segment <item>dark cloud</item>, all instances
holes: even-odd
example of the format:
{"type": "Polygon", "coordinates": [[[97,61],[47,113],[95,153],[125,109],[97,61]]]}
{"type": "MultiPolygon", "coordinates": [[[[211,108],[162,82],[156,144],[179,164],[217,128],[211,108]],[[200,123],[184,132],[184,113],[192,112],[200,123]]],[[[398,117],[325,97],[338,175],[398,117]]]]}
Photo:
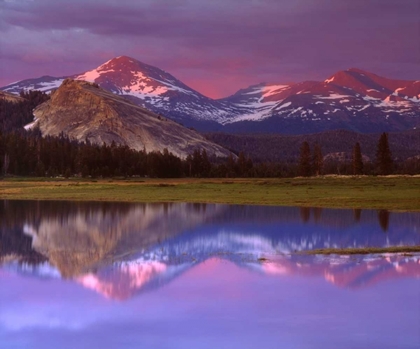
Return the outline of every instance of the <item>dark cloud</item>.
{"type": "Polygon", "coordinates": [[[310,79],[322,79],[338,70],[356,66],[387,76],[408,79],[420,79],[420,6],[418,0],[293,0],[179,0],[113,1],[80,0],[66,1],[51,0],[17,1],[0,1],[0,27],[4,33],[0,39],[0,83],[26,77],[29,71],[31,76],[46,73],[60,75],[87,70],[114,56],[128,55],[166,70],[203,92],[218,96],[225,95],[247,84],[263,81],[286,81],[310,79]],[[14,69],[1,69],[11,65],[14,69]]]}

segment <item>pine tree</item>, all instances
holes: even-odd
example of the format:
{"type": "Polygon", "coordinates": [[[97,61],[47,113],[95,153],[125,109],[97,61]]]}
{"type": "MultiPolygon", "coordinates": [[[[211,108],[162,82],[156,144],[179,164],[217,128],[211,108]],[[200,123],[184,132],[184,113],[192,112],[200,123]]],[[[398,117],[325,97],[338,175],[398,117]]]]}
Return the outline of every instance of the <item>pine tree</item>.
{"type": "Polygon", "coordinates": [[[320,145],[317,143],[316,143],[314,148],[313,163],[313,173],[317,176],[321,175],[322,174],[323,166],[323,157],[320,145]]]}
{"type": "Polygon", "coordinates": [[[210,175],[211,168],[211,164],[208,157],[207,153],[205,149],[202,149],[201,156],[202,163],[201,164],[201,171],[202,169],[201,177],[209,177],[210,175]]]}
{"type": "Polygon", "coordinates": [[[303,142],[300,148],[300,152],[299,171],[301,176],[307,177],[311,175],[310,151],[310,148],[308,142],[304,141],[306,142],[303,142]]]}
{"type": "Polygon", "coordinates": [[[354,147],[353,150],[352,162],[353,172],[354,175],[359,175],[363,174],[363,164],[362,155],[361,151],[360,144],[357,142],[354,147]]]}
{"type": "Polygon", "coordinates": [[[247,160],[244,153],[240,151],[239,156],[237,161],[238,171],[239,171],[238,176],[241,177],[246,177],[247,173],[247,160]]]}
{"type": "Polygon", "coordinates": [[[189,153],[186,159],[186,167],[185,171],[188,177],[192,177],[192,155],[190,154],[189,153]]]}
{"type": "Polygon", "coordinates": [[[203,172],[202,165],[203,161],[202,160],[202,155],[200,150],[199,149],[195,149],[192,156],[192,176],[195,177],[201,177],[203,172]]]}
{"type": "Polygon", "coordinates": [[[379,140],[377,148],[376,157],[376,162],[378,173],[378,174],[383,175],[387,175],[391,173],[392,171],[393,166],[393,162],[391,153],[388,142],[388,137],[387,133],[382,133],[379,140]]]}
{"type": "Polygon", "coordinates": [[[236,176],[236,169],[235,171],[236,166],[236,162],[232,155],[232,153],[230,153],[227,160],[226,165],[226,177],[230,177],[232,178],[236,176]]]}

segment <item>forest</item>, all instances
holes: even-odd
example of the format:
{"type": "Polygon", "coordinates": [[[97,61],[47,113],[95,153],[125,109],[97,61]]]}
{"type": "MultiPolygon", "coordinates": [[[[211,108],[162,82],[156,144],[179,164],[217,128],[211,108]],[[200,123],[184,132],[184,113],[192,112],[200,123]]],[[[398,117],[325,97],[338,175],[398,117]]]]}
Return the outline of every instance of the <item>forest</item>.
{"type": "Polygon", "coordinates": [[[377,142],[375,150],[369,149],[369,153],[375,152],[373,161],[365,157],[363,148],[357,140],[351,147],[347,140],[348,152],[336,152],[331,155],[331,144],[323,145],[322,138],[299,136],[292,149],[288,146],[276,148],[268,135],[264,142],[254,140],[255,148],[264,144],[264,157],[254,155],[259,152],[248,145],[252,144],[252,138],[239,138],[242,136],[219,135],[210,139],[230,149],[233,154],[226,159],[214,158],[208,155],[205,150],[197,149],[185,159],[180,159],[165,149],[161,152],[153,152],[137,151],[117,144],[101,145],[85,142],[79,143],[62,134],[58,137],[42,136],[38,128],[27,132],[23,127],[33,121],[32,110],[38,105],[48,99],[48,95],[38,91],[21,92],[25,102],[16,103],[0,100],[0,176],[71,177],[75,176],[96,178],[119,177],[147,177],[168,178],[191,177],[215,177],[220,178],[231,177],[281,177],[312,176],[328,174],[355,175],[413,174],[420,174],[420,158],[416,156],[402,160],[394,157],[389,144],[389,136],[385,133],[381,134],[377,142]],[[280,152],[292,154],[285,159],[276,160],[276,156],[268,157],[269,147],[274,155],[280,152]],[[240,139],[246,139],[246,147],[240,146],[240,139]],[[226,139],[231,140],[235,140],[226,145],[226,139]],[[323,147],[328,151],[326,157],[323,147]]]}

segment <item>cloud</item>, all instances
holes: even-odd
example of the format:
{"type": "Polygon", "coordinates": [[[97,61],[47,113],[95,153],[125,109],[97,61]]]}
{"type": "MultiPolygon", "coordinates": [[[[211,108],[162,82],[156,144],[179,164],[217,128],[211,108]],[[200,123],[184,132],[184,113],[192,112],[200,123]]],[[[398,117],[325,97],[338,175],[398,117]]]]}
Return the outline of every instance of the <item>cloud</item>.
{"type": "Polygon", "coordinates": [[[418,2],[409,0],[368,0],[364,1],[290,0],[147,0],[143,1],[115,0],[75,0],[71,1],[47,0],[27,1],[0,1],[0,28],[4,34],[0,37],[0,71],[5,79],[16,80],[32,69],[34,75],[40,74],[42,69],[57,75],[76,73],[93,68],[113,56],[128,55],[166,70],[187,83],[205,81],[212,96],[221,96],[240,88],[239,83],[269,81],[287,81],[309,79],[323,79],[338,70],[355,66],[393,77],[419,79],[412,74],[419,68],[420,55],[418,9],[418,2]],[[13,65],[13,72],[1,67],[13,65]],[[14,56],[10,60],[3,56],[14,56]]]}

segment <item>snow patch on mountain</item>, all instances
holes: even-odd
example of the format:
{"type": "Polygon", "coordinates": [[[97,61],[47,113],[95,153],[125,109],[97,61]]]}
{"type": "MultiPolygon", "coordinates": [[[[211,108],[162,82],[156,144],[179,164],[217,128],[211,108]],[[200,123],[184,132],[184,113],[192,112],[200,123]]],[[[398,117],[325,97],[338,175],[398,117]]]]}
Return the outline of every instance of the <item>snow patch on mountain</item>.
{"type": "Polygon", "coordinates": [[[353,96],[346,95],[342,95],[334,93],[333,93],[328,96],[323,96],[317,95],[313,96],[318,99],[328,100],[331,99],[335,99],[348,98],[353,96]]]}
{"type": "Polygon", "coordinates": [[[293,102],[286,102],[288,103],[284,103],[284,104],[279,106],[277,109],[281,109],[289,107],[292,103],[293,102]]]}
{"type": "Polygon", "coordinates": [[[230,120],[226,120],[223,124],[227,124],[229,123],[248,120],[249,121],[260,121],[270,116],[272,111],[271,107],[277,104],[276,102],[267,102],[264,107],[256,108],[248,114],[240,115],[235,117],[230,120]]]}
{"type": "Polygon", "coordinates": [[[38,126],[39,120],[35,118],[34,121],[29,124],[28,124],[25,126],[24,127],[25,130],[28,131],[33,129],[36,128],[37,124],[38,126]]]}
{"type": "MultiPolygon", "coordinates": [[[[64,80],[64,78],[62,79],[58,79],[51,81],[42,82],[26,85],[21,88],[21,90],[25,91],[36,90],[49,93],[50,92],[55,89],[56,89],[61,85],[64,80]]],[[[4,91],[13,93],[17,94],[14,87],[9,87],[11,88],[7,88],[3,89],[4,91]]]]}
{"type": "Polygon", "coordinates": [[[114,70],[100,70],[99,68],[97,69],[96,69],[86,72],[83,74],[75,77],[75,80],[81,80],[91,82],[93,82],[102,75],[108,73],[114,72],[114,70]]]}
{"type": "Polygon", "coordinates": [[[163,86],[157,85],[159,86],[147,85],[152,80],[148,78],[142,73],[140,72],[132,72],[133,78],[131,83],[133,84],[121,87],[122,94],[131,95],[143,99],[147,97],[152,97],[159,96],[167,92],[168,88],[163,86]]]}

